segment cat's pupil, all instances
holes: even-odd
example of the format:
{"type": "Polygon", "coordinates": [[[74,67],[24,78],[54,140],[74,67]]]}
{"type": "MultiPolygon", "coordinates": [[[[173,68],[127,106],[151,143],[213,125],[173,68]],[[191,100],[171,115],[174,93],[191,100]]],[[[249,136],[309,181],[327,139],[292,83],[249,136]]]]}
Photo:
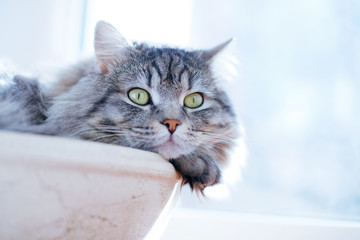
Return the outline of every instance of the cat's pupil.
{"type": "Polygon", "coordinates": [[[137,99],[139,100],[140,99],[140,95],[142,94],[138,93],[138,95],[137,99]]]}

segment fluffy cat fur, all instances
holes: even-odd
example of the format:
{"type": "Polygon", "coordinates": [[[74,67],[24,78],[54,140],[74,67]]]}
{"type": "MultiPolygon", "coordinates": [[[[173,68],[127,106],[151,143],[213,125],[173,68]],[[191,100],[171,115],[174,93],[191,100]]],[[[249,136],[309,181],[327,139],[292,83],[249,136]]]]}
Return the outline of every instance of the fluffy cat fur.
{"type": "Polygon", "coordinates": [[[221,167],[226,164],[228,151],[231,147],[236,136],[235,116],[227,96],[220,86],[221,80],[214,77],[211,65],[215,57],[229,42],[224,43],[210,50],[196,51],[188,51],[181,49],[150,46],[146,44],[130,43],[111,25],[102,21],[97,24],[95,32],[95,58],[81,63],[64,72],[59,81],[49,93],[44,94],[35,80],[17,76],[13,78],[13,84],[6,88],[0,90],[0,128],[7,129],[78,138],[93,141],[122,145],[158,153],[170,161],[183,177],[183,183],[189,183],[192,189],[202,192],[205,187],[218,183],[221,178],[221,167]],[[135,88],[144,89],[149,95],[149,102],[145,105],[138,105],[129,99],[129,91],[135,88]],[[203,104],[195,109],[184,106],[184,98],[193,93],[200,93],[203,98],[203,104]],[[178,121],[173,132],[164,122],[169,119],[178,121]]]}

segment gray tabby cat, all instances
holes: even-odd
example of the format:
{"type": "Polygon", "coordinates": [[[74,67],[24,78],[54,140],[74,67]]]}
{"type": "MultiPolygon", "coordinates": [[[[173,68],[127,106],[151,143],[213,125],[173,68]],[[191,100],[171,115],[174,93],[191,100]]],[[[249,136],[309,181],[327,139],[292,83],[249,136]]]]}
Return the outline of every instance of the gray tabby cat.
{"type": "Polygon", "coordinates": [[[192,189],[202,192],[206,186],[213,185],[219,182],[221,177],[220,167],[226,163],[227,153],[236,137],[235,116],[226,94],[219,85],[220,81],[214,77],[211,64],[216,54],[226,46],[227,42],[207,51],[189,51],[173,48],[158,48],[144,44],[130,43],[111,25],[102,21],[97,24],[95,32],[95,49],[96,59],[82,63],[66,72],[50,94],[43,95],[35,81],[16,77],[11,87],[0,92],[0,128],[80,138],[87,140],[121,145],[141,149],[158,153],[170,161],[183,177],[183,183],[189,183],[192,189]],[[11,115],[17,117],[11,120],[4,118],[11,115]],[[16,118],[20,115],[13,112],[23,112],[20,120],[16,118]],[[1,107],[12,103],[10,108],[1,107]],[[24,121],[24,115],[28,120],[24,121]]]}

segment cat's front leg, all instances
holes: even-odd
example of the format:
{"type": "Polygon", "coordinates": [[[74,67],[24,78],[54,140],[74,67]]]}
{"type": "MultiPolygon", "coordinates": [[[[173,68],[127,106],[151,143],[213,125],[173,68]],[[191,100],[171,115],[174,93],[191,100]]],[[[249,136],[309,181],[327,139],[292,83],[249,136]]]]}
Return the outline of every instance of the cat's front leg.
{"type": "Polygon", "coordinates": [[[169,160],[174,166],[178,172],[182,175],[184,184],[189,183],[190,187],[194,190],[203,193],[205,187],[213,185],[220,182],[221,176],[221,171],[219,167],[215,158],[208,154],[201,152],[197,152],[187,155],[183,155],[178,158],[169,160]]]}

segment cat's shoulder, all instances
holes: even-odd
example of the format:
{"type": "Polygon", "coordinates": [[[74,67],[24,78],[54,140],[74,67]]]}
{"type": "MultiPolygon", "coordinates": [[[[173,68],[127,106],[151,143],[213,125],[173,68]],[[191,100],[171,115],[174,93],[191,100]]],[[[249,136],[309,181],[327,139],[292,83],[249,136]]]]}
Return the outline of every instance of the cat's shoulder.
{"type": "Polygon", "coordinates": [[[68,90],[73,86],[82,78],[86,76],[91,73],[95,73],[99,71],[98,66],[97,68],[95,57],[91,57],[80,61],[77,63],[63,69],[59,73],[57,81],[53,84],[49,92],[50,97],[55,97],[68,90]]]}

